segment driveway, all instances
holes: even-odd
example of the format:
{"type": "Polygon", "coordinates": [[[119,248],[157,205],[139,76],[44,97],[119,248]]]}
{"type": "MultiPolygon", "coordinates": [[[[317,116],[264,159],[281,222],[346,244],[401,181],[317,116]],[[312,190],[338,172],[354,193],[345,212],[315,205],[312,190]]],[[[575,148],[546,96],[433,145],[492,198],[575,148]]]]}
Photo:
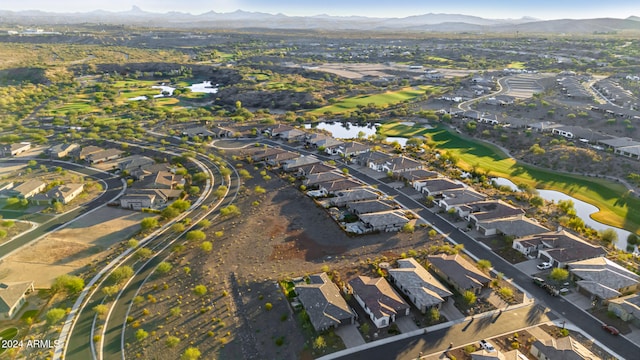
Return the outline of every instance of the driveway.
{"type": "Polygon", "coordinates": [[[453,321],[464,318],[466,316],[463,314],[455,307],[454,302],[452,298],[448,298],[448,300],[442,304],[440,311],[441,314],[449,321],[453,321]]]}
{"type": "Polygon", "coordinates": [[[365,344],[364,340],[355,323],[349,325],[341,326],[336,329],[335,332],[338,336],[340,336],[344,343],[347,349],[349,348],[365,344]]]}
{"type": "Polygon", "coordinates": [[[540,270],[538,270],[536,266],[543,261],[539,259],[534,259],[532,260],[527,260],[514,265],[517,268],[523,272],[531,276],[533,276],[540,272],[540,270]]]}
{"type": "Polygon", "coordinates": [[[401,332],[402,333],[408,333],[419,329],[414,320],[409,316],[404,316],[397,318],[396,323],[396,324],[401,332]]]}

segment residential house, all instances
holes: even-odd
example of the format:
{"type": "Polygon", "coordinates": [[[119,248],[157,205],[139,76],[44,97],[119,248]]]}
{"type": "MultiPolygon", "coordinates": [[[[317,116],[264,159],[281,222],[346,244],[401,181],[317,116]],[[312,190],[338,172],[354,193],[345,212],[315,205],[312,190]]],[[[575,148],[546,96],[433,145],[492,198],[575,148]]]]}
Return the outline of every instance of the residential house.
{"type": "Polygon", "coordinates": [[[626,296],[612,299],[608,300],[608,310],[624,321],[632,323],[635,327],[640,327],[640,294],[633,294],[626,296]]]}
{"type": "Polygon", "coordinates": [[[568,268],[571,276],[577,285],[578,291],[588,296],[593,300],[597,300],[601,301],[616,298],[626,294],[634,293],[640,290],[640,276],[608,259],[603,257],[595,258],[569,263],[568,268]]]}
{"type": "Polygon", "coordinates": [[[322,145],[317,145],[322,141],[324,141],[328,139],[333,139],[332,136],[326,134],[320,133],[308,133],[305,137],[305,145],[310,146],[318,147],[322,145]]]}
{"type": "Polygon", "coordinates": [[[283,162],[294,159],[300,157],[300,154],[296,152],[284,151],[279,153],[275,154],[269,156],[264,159],[267,164],[273,167],[280,167],[283,162]]]}
{"type": "Polygon", "coordinates": [[[362,182],[349,178],[343,178],[345,179],[340,179],[323,182],[317,184],[320,191],[324,192],[326,194],[334,194],[340,191],[349,190],[364,186],[362,182]]]}
{"type": "Polygon", "coordinates": [[[524,217],[525,211],[520,208],[512,206],[500,200],[496,200],[494,201],[487,201],[477,202],[461,206],[459,211],[468,213],[465,218],[474,226],[478,229],[479,222],[483,221],[507,218],[524,217]]]}
{"type": "Polygon", "coordinates": [[[490,283],[491,278],[481,271],[474,265],[458,254],[448,255],[444,254],[428,256],[428,261],[431,265],[432,269],[443,279],[455,288],[461,294],[467,291],[471,291],[476,294],[480,294],[481,290],[490,283]]]}
{"type": "Polygon", "coordinates": [[[326,151],[329,150],[331,151],[328,153],[336,154],[340,155],[344,157],[352,157],[370,151],[370,146],[356,142],[351,141],[343,143],[333,145],[330,147],[325,147],[326,151]]]}
{"type": "Polygon", "coordinates": [[[117,149],[113,148],[109,148],[89,155],[86,158],[87,161],[92,164],[96,164],[116,159],[120,158],[124,151],[117,149]]]}
{"type": "Polygon", "coordinates": [[[141,180],[134,183],[133,187],[139,188],[152,189],[176,189],[180,185],[184,185],[184,178],[180,175],[173,174],[172,172],[166,171],[157,171],[146,176],[141,180]]]}
{"type": "Polygon", "coordinates": [[[287,160],[282,163],[282,169],[287,172],[297,171],[300,168],[307,165],[317,164],[321,161],[316,157],[312,155],[307,156],[301,155],[298,157],[293,159],[287,160]]]}
{"type": "Polygon", "coordinates": [[[0,193],[2,193],[4,191],[12,189],[14,187],[14,183],[11,181],[7,182],[0,183],[0,193]]]}
{"type": "Polygon", "coordinates": [[[98,153],[105,150],[103,148],[96,146],[91,145],[89,146],[85,146],[78,150],[77,148],[73,153],[77,153],[77,158],[80,160],[84,160],[89,156],[93,154],[98,153]]]}
{"type": "Polygon", "coordinates": [[[156,163],[154,159],[144,156],[134,155],[120,161],[117,168],[122,171],[130,172],[134,170],[143,169],[156,163]]]}
{"type": "Polygon", "coordinates": [[[542,360],[587,360],[600,359],[600,356],[596,355],[583,345],[568,335],[567,337],[553,338],[546,340],[536,340],[531,346],[530,353],[535,359],[542,360]]]}
{"type": "Polygon", "coordinates": [[[20,154],[30,149],[32,145],[28,142],[21,142],[19,143],[14,143],[7,145],[1,145],[0,148],[0,154],[2,154],[2,156],[15,156],[20,154]]]}
{"type": "Polygon", "coordinates": [[[264,161],[268,158],[281,153],[286,153],[287,151],[280,148],[258,148],[251,156],[251,160],[257,162],[264,161]]]}
{"type": "Polygon", "coordinates": [[[70,155],[74,151],[80,148],[79,144],[73,143],[68,144],[64,143],[62,144],[58,144],[51,147],[47,150],[47,154],[51,157],[59,159],[64,158],[70,155]]]}
{"type": "Polygon", "coordinates": [[[448,289],[413,258],[397,260],[397,268],[388,269],[389,277],[391,281],[400,291],[406,295],[409,299],[423,314],[430,308],[439,308],[445,299],[453,295],[448,289]]]}
{"type": "Polygon", "coordinates": [[[513,248],[526,255],[535,256],[553,264],[555,267],[563,267],[572,262],[605,256],[607,251],[600,246],[591,245],[577,236],[564,230],[560,230],[528,236],[513,241],[513,248]]]}
{"type": "Polygon", "coordinates": [[[359,217],[365,228],[365,232],[373,232],[375,231],[386,232],[401,231],[404,225],[411,221],[405,216],[405,212],[401,210],[389,210],[389,211],[370,213],[360,214],[359,217]]]}
{"type": "Polygon", "coordinates": [[[434,197],[442,195],[446,191],[456,189],[460,189],[465,188],[465,185],[459,182],[451,180],[447,178],[437,178],[433,179],[427,179],[421,182],[424,184],[421,188],[421,192],[428,196],[434,196],[434,197]]]}
{"type": "Polygon", "coordinates": [[[331,137],[328,138],[315,141],[315,144],[316,148],[323,148],[325,153],[329,155],[337,155],[339,154],[337,150],[339,146],[343,144],[344,143],[340,140],[335,139],[331,137]]]}
{"type": "Polygon", "coordinates": [[[311,323],[316,331],[320,332],[343,325],[352,324],[355,322],[356,315],[341,295],[338,288],[329,278],[325,272],[309,276],[309,283],[299,284],[295,286],[295,291],[308,316],[311,323]]]}
{"type": "Polygon", "coordinates": [[[293,126],[281,124],[277,124],[276,126],[270,129],[267,129],[264,131],[273,137],[278,137],[283,133],[287,131],[293,130],[294,128],[293,126]]]}
{"type": "Polygon", "coordinates": [[[468,204],[486,200],[487,195],[477,192],[470,188],[456,188],[458,189],[446,190],[440,193],[441,198],[437,200],[438,206],[445,211],[449,211],[453,208],[460,217],[465,217],[458,213],[459,207],[468,204]]]}
{"type": "Polygon", "coordinates": [[[440,175],[436,172],[429,171],[422,169],[418,169],[416,170],[411,170],[398,173],[398,177],[405,182],[413,187],[415,190],[420,191],[424,185],[425,180],[436,178],[440,175]]]}
{"type": "Polygon", "coordinates": [[[128,193],[120,198],[120,205],[122,208],[139,211],[145,208],[152,208],[156,200],[156,194],[146,193],[128,193]]]}
{"type": "Polygon", "coordinates": [[[280,132],[278,136],[281,139],[288,141],[294,141],[303,140],[306,134],[306,132],[294,128],[294,129],[289,130],[280,132]]]}
{"type": "Polygon", "coordinates": [[[198,126],[196,127],[186,128],[182,130],[181,135],[187,137],[191,139],[195,137],[198,137],[202,139],[209,137],[217,137],[217,134],[211,131],[207,128],[203,126],[198,126]]]}
{"type": "Polygon", "coordinates": [[[359,165],[364,166],[377,171],[382,171],[384,166],[388,161],[392,159],[391,155],[378,151],[368,151],[370,152],[363,153],[355,157],[355,162],[359,165]]]}
{"type": "Polygon", "coordinates": [[[26,296],[34,290],[33,280],[28,282],[4,282],[0,283],[0,320],[11,320],[20,310],[26,301],[26,296]]]}
{"type": "Polygon", "coordinates": [[[517,350],[513,350],[505,352],[498,350],[490,351],[483,349],[476,351],[471,353],[471,360],[524,360],[528,359],[526,356],[517,350]]]}
{"type": "Polygon", "coordinates": [[[45,189],[46,185],[43,181],[37,180],[29,180],[5,192],[11,197],[15,197],[23,199],[29,199],[41,192],[45,189]]]}
{"type": "Polygon", "coordinates": [[[640,142],[634,140],[631,138],[626,137],[622,138],[615,138],[602,140],[598,141],[599,144],[612,149],[616,152],[621,148],[639,146],[640,142]]]}
{"type": "Polygon", "coordinates": [[[365,276],[358,276],[348,283],[355,299],[369,316],[377,328],[382,328],[387,326],[396,321],[396,317],[407,316],[410,312],[410,307],[383,277],[377,278],[373,278],[365,276]]]}
{"type": "Polygon", "coordinates": [[[308,175],[304,181],[303,179],[303,184],[308,187],[316,185],[325,182],[337,180],[346,178],[344,174],[341,171],[335,170],[327,172],[320,173],[316,173],[308,175]]]}
{"type": "Polygon", "coordinates": [[[637,145],[621,147],[615,149],[614,153],[623,156],[628,157],[634,159],[640,159],[640,143],[637,145]]]}
{"type": "Polygon", "coordinates": [[[390,211],[394,210],[399,208],[399,204],[392,200],[370,200],[368,201],[363,201],[351,202],[346,204],[347,209],[354,214],[358,215],[365,214],[390,211]]]}
{"type": "Polygon", "coordinates": [[[519,216],[505,218],[491,219],[479,221],[476,225],[477,231],[486,236],[500,234],[515,238],[519,238],[527,236],[549,232],[549,230],[535,221],[524,216],[517,215],[519,216]]]}
{"type": "Polygon", "coordinates": [[[70,183],[56,186],[47,192],[43,194],[35,194],[31,201],[40,205],[46,205],[50,204],[54,202],[59,202],[63,204],[67,204],[70,202],[80,194],[81,194],[84,189],[84,184],[78,183],[70,183]]]}
{"type": "Polygon", "coordinates": [[[327,165],[323,163],[315,163],[317,164],[304,165],[299,167],[297,171],[297,176],[300,177],[306,177],[312,174],[326,172],[328,172],[336,169],[335,167],[327,165]]]}
{"type": "Polygon", "coordinates": [[[393,157],[386,163],[382,167],[382,171],[389,173],[397,174],[408,171],[421,169],[423,166],[422,162],[403,156],[393,157]]]}
{"type": "Polygon", "coordinates": [[[341,207],[353,202],[364,201],[377,199],[381,196],[374,188],[368,187],[363,187],[350,190],[340,191],[335,194],[335,197],[329,198],[330,205],[334,206],[341,207]]]}

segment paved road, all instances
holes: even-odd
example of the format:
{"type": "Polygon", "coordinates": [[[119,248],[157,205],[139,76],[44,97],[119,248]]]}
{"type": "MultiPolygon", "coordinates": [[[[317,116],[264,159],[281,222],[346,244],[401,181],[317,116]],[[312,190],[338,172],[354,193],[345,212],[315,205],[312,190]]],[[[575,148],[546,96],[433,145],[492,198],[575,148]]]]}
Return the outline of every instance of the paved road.
{"type": "MultiPolygon", "coordinates": [[[[87,212],[97,208],[111,201],[119,194],[123,187],[121,180],[114,176],[78,165],[56,161],[55,165],[73,171],[104,181],[107,186],[105,192],[95,199],[71,211],[41,223],[39,227],[28,233],[21,235],[9,242],[0,245],[0,259],[32,241],[87,212]]],[[[0,161],[0,166],[4,163],[25,163],[30,159],[7,159],[0,161]]],[[[31,216],[28,215],[18,218],[23,219],[32,220],[31,216]]],[[[49,161],[38,160],[39,164],[50,164],[49,161]]]]}
{"type": "MultiPolygon", "coordinates": [[[[377,184],[379,190],[394,196],[396,201],[408,208],[414,209],[419,206],[423,209],[418,211],[418,215],[438,229],[453,241],[464,245],[466,251],[480,259],[485,259],[490,261],[496,271],[504,274],[506,279],[510,279],[534,297],[540,300],[559,315],[565,318],[615,352],[626,359],[636,358],[640,352],[640,344],[633,343],[622,336],[613,337],[601,329],[601,322],[573,304],[568,302],[561,297],[552,297],[543,290],[532,283],[531,278],[497,255],[489,249],[485,247],[447,221],[425,208],[415,200],[379,181],[351,167],[349,174],[369,184],[377,184]]],[[[305,154],[312,154],[309,152],[291,147],[285,144],[265,139],[263,142],[278,146],[305,154]]],[[[391,359],[398,355],[390,349],[385,358],[391,359]]],[[[313,154],[324,160],[330,160],[327,156],[313,154]]]]}

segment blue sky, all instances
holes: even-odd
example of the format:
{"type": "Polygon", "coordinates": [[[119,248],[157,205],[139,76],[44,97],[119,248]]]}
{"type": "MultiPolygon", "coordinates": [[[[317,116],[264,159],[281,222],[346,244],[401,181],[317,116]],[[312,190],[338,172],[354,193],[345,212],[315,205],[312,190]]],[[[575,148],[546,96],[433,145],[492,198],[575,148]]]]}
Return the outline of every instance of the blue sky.
{"type": "Polygon", "coordinates": [[[240,10],[273,13],[281,13],[292,16],[326,14],[340,16],[357,15],[375,17],[403,17],[428,13],[464,14],[496,19],[517,18],[527,16],[543,19],[611,17],[624,18],[633,15],[640,16],[640,0],[611,0],[607,1],[585,0],[513,0],[509,1],[487,0],[459,0],[455,1],[407,0],[384,1],[378,0],[323,0],[319,1],[291,0],[110,0],[106,1],[78,0],[1,0],[0,10],[38,10],[58,12],[83,12],[99,9],[111,11],[125,11],[136,5],[146,11],[153,12],[179,11],[199,14],[213,10],[217,12],[230,12],[240,10]]]}

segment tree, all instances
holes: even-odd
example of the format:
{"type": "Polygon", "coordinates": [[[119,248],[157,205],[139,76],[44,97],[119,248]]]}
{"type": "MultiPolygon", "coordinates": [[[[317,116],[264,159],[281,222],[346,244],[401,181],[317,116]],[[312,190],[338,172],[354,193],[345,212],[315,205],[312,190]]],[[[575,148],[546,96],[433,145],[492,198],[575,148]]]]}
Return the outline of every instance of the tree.
{"type": "Polygon", "coordinates": [[[195,183],[202,183],[206,182],[207,178],[208,180],[210,176],[203,172],[198,172],[192,176],[192,181],[195,183]]]}
{"type": "Polygon", "coordinates": [[[230,205],[226,207],[220,209],[220,215],[224,217],[230,216],[228,217],[237,216],[241,214],[241,213],[237,206],[233,205],[230,205]]]}
{"type": "Polygon", "coordinates": [[[551,272],[550,274],[550,278],[556,281],[563,281],[567,279],[569,275],[569,274],[568,270],[561,268],[554,268],[551,272]]]}
{"type": "Polygon", "coordinates": [[[142,329],[138,329],[135,334],[137,340],[140,342],[144,340],[148,337],[149,333],[146,331],[142,329]]]}
{"type": "Polygon", "coordinates": [[[187,231],[186,238],[187,240],[192,241],[202,241],[206,239],[206,235],[203,231],[199,230],[192,230],[188,232],[187,231]]]}
{"type": "Polygon", "coordinates": [[[203,219],[197,224],[202,228],[207,228],[211,225],[211,221],[210,221],[207,219],[203,219]]]}
{"type": "Polygon", "coordinates": [[[159,226],[158,219],[154,217],[147,217],[141,221],[141,228],[143,231],[147,231],[155,228],[159,226]]]}
{"type": "Polygon", "coordinates": [[[60,202],[56,201],[52,203],[52,208],[55,213],[59,213],[58,214],[63,212],[64,208],[63,204],[60,202]]]}
{"type": "Polygon", "coordinates": [[[175,223],[171,226],[171,230],[174,232],[179,233],[184,231],[185,229],[185,225],[182,223],[175,223]]]}
{"type": "Polygon", "coordinates": [[[141,248],[137,250],[135,254],[136,259],[141,260],[150,258],[152,256],[153,252],[151,249],[145,248],[141,248]]]}
{"type": "Polygon", "coordinates": [[[240,169],[238,172],[239,176],[246,180],[251,179],[252,177],[249,172],[245,169],[240,169]]]}
{"type": "Polygon", "coordinates": [[[103,304],[97,304],[93,309],[94,312],[99,316],[104,316],[107,312],[109,308],[107,305],[103,304]]]}
{"type": "Polygon", "coordinates": [[[48,311],[45,316],[46,321],[49,326],[53,325],[57,323],[63,319],[65,317],[66,313],[65,309],[57,308],[53,308],[48,311]]]}
{"type": "Polygon", "coordinates": [[[476,303],[477,299],[477,298],[474,292],[470,291],[465,291],[463,294],[463,298],[466,304],[468,305],[472,305],[476,303]]]}
{"type": "Polygon", "coordinates": [[[196,285],[193,290],[194,293],[199,296],[205,296],[208,291],[205,285],[196,285]]]}
{"type": "Polygon", "coordinates": [[[164,262],[160,262],[157,267],[156,270],[159,274],[165,274],[172,270],[172,266],[173,267],[169,262],[162,261],[164,262]]]}
{"type": "Polygon", "coordinates": [[[212,243],[208,241],[205,241],[201,243],[200,247],[204,252],[208,252],[212,251],[212,243]]]}
{"type": "Polygon", "coordinates": [[[599,232],[600,238],[601,236],[602,241],[609,245],[616,243],[618,240],[618,235],[616,231],[610,228],[604,230],[599,232]]]}
{"type": "Polygon", "coordinates": [[[130,248],[136,248],[138,246],[139,242],[135,239],[130,239],[129,241],[128,239],[127,246],[130,248]]]}
{"type": "Polygon", "coordinates": [[[192,347],[188,347],[181,356],[180,360],[197,360],[200,358],[201,354],[198,348],[192,347]]]}
{"type": "Polygon", "coordinates": [[[414,225],[410,223],[405,223],[402,228],[402,232],[407,233],[412,233],[416,230],[415,229],[414,225]]]}
{"type": "Polygon", "coordinates": [[[166,346],[170,348],[174,348],[175,347],[180,343],[180,338],[173,336],[168,336],[166,341],[165,342],[166,346]]]}
{"type": "Polygon", "coordinates": [[[254,191],[254,193],[260,195],[266,193],[266,189],[262,188],[264,187],[259,186],[255,186],[254,191]]]}
{"type": "Polygon", "coordinates": [[[270,311],[273,307],[272,303],[268,302],[265,305],[265,310],[270,311]]]}
{"type": "Polygon", "coordinates": [[[529,202],[531,205],[532,206],[538,208],[542,207],[544,204],[544,199],[541,197],[537,195],[530,198],[529,202]]]}
{"type": "Polygon", "coordinates": [[[179,316],[181,313],[181,308],[178,306],[177,306],[170,309],[170,315],[176,317],[174,316],[179,316]]]}
{"type": "Polygon", "coordinates": [[[113,296],[118,293],[119,289],[120,288],[116,285],[112,286],[107,286],[103,287],[102,292],[105,296],[109,297],[113,296]]]}
{"type": "Polygon", "coordinates": [[[632,233],[630,233],[627,238],[627,244],[632,245],[634,245],[638,244],[639,240],[639,238],[636,234],[632,233]]]}
{"type": "Polygon", "coordinates": [[[313,346],[316,349],[322,349],[326,347],[326,342],[323,336],[319,335],[314,341],[313,346]]]}
{"type": "Polygon", "coordinates": [[[180,200],[175,200],[170,206],[174,208],[179,210],[181,212],[188,210],[191,205],[191,202],[187,200],[182,200],[178,199],[180,200]]]}
{"type": "Polygon", "coordinates": [[[85,285],[84,281],[81,277],[68,275],[67,274],[56,277],[50,289],[54,292],[65,290],[67,294],[75,295],[81,292],[85,285]]]}
{"type": "Polygon", "coordinates": [[[481,259],[482,260],[478,260],[477,264],[478,268],[485,272],[489,270],[492,266],[491,262],[487,260],[481,259]]]}
{"type": "Polygon", "coordinates": [[[176,217],[180,214],[180,210],[177,209],[177,208],[169,206],[162,210],[160,214],[161,215],[163,219],[167,219],[168,220],[172,219],[176,217]]]}
{"type": "Polygon", "coordinates": [[[121,266],[114,270],[109,276],[109,281],[114,284],[119,284],[123,282],[134,274],[134,270],[129,266],[121,266]]]}
{"type": "Polygon", "coordinates": [[[440,320],[440,313],[438,309],[434,307],[431,307],[429,311],[429,317],[432,322],[436,322],[440,320]]]}

